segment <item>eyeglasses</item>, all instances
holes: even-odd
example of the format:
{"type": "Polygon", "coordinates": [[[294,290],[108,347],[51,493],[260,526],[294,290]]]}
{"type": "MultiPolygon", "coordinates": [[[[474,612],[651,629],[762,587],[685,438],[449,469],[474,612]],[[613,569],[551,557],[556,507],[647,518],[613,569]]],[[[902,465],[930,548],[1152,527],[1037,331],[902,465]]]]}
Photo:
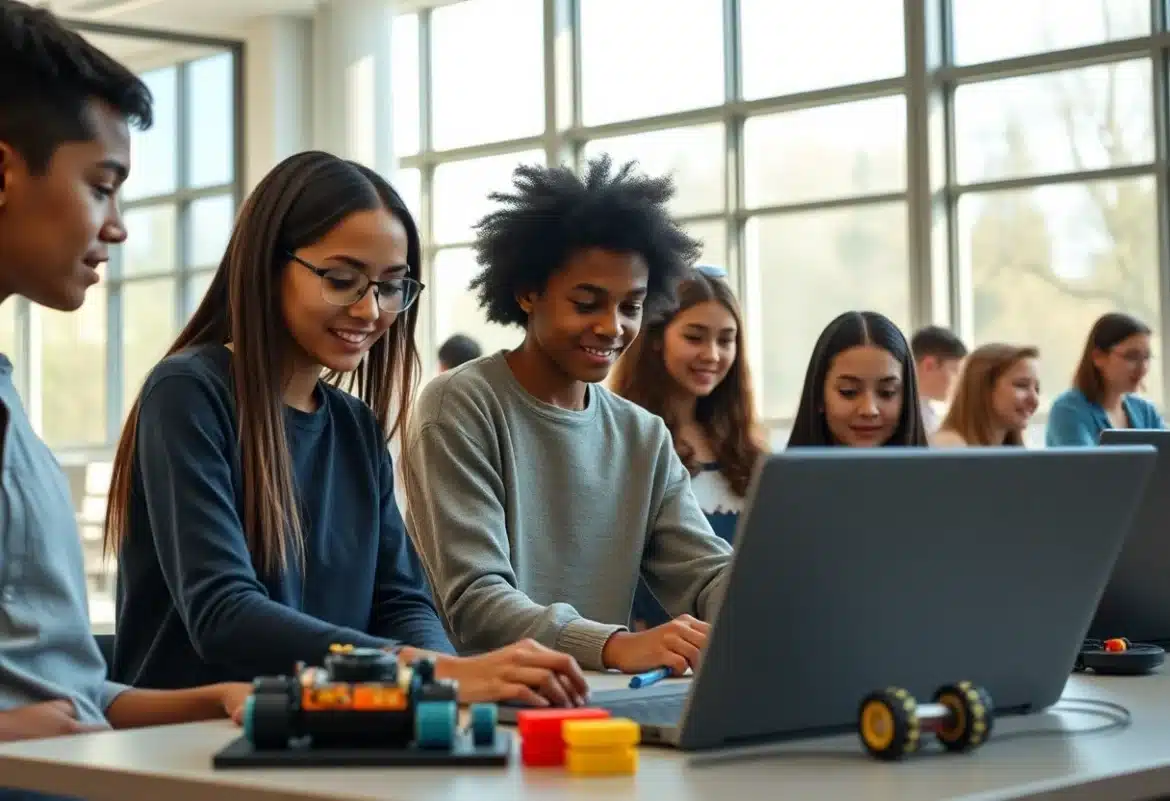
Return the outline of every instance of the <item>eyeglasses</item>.
{"type": "Polygon", "coordinates": [[[378,305],[385,312],[400,313],[411,307],[426,285],[409,277],[394,278],[375,282],[356,267],[342,266],[325,269],[316,266],[289,252],[289,258],[307,268],[321,279],[322,298],[331,305],[347,308],[363,299],[373,286],[378,305]]]}
{"type": "Polygon", "coordinates": [[[1125,350],[1121,351],[1113,351],[1124,361],[1133,366],[1140,366],[1148,363],[1152,361],[1152,355],[1150,352],[1137,350],[1125,350]]]}
{"type": "Polygon", "coordinates": [[[695,270],[709,278],[724,279],[728,276],[727,270],[723,267],[715,265],[703,264],[695,265],[695,270]]]}

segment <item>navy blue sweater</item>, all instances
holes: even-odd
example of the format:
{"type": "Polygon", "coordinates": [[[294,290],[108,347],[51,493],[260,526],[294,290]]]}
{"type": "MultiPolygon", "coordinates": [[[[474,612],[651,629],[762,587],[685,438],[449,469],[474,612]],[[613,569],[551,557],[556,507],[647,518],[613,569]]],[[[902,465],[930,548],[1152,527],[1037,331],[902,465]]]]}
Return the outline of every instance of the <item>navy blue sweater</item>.
{"type": "Polygon", "coordinates": [[[142,687],[175,688],[289,672],[299,659],[318,664],[333,642],[378,647],[400,643],[437,651],[454,652],[437,615],[395,500],[390,455],[372,412],[360,399],[319,382],[316,412],[306,413],[286,407],[286,424],[305,543],[304,575],[295,560],[279,576],[259,574],[247,549],[242,527],[243,501],[237,423],[228,349],[218,345],[197,347],[164,360],[151,372],[143,388],[133,469],[130,533],[119,559],[116,643],[112,671],[122,682],[142,687]]]}

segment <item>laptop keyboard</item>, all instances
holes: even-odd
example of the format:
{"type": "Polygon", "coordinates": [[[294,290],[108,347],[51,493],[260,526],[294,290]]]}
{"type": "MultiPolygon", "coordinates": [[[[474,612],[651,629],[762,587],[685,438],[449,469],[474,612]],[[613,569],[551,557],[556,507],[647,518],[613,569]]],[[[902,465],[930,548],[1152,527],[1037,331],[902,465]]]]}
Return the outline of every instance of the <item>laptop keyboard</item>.
{"type": "Polygon", "coordinates": [[[646,690],[598,692],[593,694],[589,705],[601,707],[608,710],[612,716],[629,718],[642,725],[671,726],[680,723],[687,696],[685,688],[671,688],[672,692],[652,693],[646,690]]]}

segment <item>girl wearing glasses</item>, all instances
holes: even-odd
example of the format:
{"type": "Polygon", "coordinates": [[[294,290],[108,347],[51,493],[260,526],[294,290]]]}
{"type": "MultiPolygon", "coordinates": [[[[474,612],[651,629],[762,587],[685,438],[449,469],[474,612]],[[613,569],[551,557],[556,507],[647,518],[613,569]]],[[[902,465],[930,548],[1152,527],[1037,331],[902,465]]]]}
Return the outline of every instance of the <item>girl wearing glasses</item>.
{"type": "MultiPolygon", "coordinates": [[[[649,323],[616,365],[611,382],[614,391],[665,420],[675,448],[691,476],[692,489],[715,534],[731,543],[758,456],[765,450],[764,439],[756,423],[756,411],[739,306],[726,281],[723,268],[702,265],[678,285],[672,307],[649,323]]],[[[632,617],[637,628],[652,628],[670,619],[642,581],[635,597],[632,617]]]]}
{"type": "Polygon", "coordinates": [[[1101,432],[1110,428],[1160,429],[1166,426],[1153,404],[1137,396],[1147,374],[1151,358],[1151,330],[1146,324],[1126,314],[1108,312],[1097,320],[1090,331],[1071,387],[1054,400],[1047,423],[1045,440],[1048,446],[1096,446],[1101,432]]]}
{"type": "Polygon", "coordinates": [[[581,704],[588,689],[574,660],[526,641],[474,658],[456,658],[425,587],[394,498],[388,438],[405,424],[418,365],[414,338],[421,281],[418,231],[400,196],[372,170],[320,152],[295,155],[276,167],[247,199],[208,293],[161,363],[150,373],[129,416],[114,460],[105,545],[119,557],[118,622],[112,673],[121,681],[143,687],[177,687],[289,672],[298,661],[320,663],[332,643],[396,649],[408,660],[425,651],[437,657],[437,674],[459,680],[462,700],[517,699],[540,705],[581,704]]]}

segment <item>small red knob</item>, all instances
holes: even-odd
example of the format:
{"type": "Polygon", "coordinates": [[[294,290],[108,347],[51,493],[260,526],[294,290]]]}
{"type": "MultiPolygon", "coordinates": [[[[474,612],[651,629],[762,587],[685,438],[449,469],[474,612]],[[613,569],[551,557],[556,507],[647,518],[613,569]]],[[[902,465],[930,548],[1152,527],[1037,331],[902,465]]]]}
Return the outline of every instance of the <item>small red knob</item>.
{"type": "Polygon", "coordinates": [[[1109,639],[1104,642],[1104,650],[1108,652],[1123,652],[1127,650],[1127,643],[1125,639],[1121,638],[1112,638],[1114,639],[1109,639]]]}

